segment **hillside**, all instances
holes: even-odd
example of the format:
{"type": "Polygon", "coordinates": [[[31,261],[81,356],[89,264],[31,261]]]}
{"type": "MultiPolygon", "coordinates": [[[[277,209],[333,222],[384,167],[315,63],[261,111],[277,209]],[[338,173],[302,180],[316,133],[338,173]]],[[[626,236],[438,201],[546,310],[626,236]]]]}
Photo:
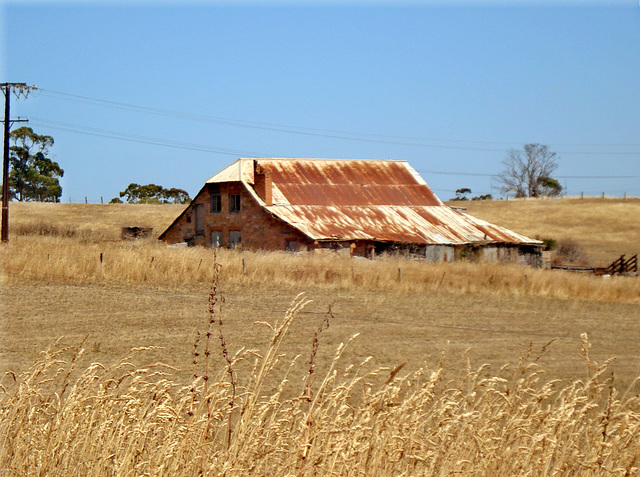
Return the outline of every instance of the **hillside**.
{"type": "Polygon", "coordinates": [[[640,199],[564,198],[566,199],[542,199],[478,201],[449,201],[449,205],[466,208],[469,214],[535,238],[550,238],[558,241],[571,240],[577,243],[587,254],[591,265],[604,267],[623,254],[629,256],[640,252],[640,199]]]}
{"type": "Polygon", "coordinates": [[[184,210],[185,205],[164,204],[160,205],[136,204],[80,204],[48,203],[27,203],[11,202],[10,207],[10,234],[29,235],[33,234],[71,236],[109,240],[120,240],[122,227],[129,226],[153,227],[153,236],[157,237],[184,210]]]}

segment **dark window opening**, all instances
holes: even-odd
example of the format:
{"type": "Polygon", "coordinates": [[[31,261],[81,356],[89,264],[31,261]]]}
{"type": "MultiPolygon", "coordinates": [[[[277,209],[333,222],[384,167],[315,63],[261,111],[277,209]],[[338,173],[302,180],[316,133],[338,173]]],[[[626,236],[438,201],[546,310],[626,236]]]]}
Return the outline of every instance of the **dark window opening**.
{"type": "Polygon", "coordinates": [[[241,241],[241,232],[239,231],[229,231],[229,247],[230,249],[234,249],[238,247],[240,245],[241,241]]]}
{"type": "Polygon", "coordinates": [[[211,231],[211,246],[216,248],[222,246],[222,231],[211,231]]]}
{"type": "Polygon", "coordinates": [[[229,194],[229,210],[231,213],[240,212],[241,208],[240,194],[229,194]]]}
{"type": "Polygon", "coordinates": [[[213,213],[220,213],[222,209],[221,202],[221,197],[220,193],[212,193],[211,196],[210,212],[213,213]]]}
{"type": "Polygon", "coordinates": [[[300,249],[300,244],[297,240],[293,239],[285,239],[285,251],[294,252],[298,252],[300,249]]]}

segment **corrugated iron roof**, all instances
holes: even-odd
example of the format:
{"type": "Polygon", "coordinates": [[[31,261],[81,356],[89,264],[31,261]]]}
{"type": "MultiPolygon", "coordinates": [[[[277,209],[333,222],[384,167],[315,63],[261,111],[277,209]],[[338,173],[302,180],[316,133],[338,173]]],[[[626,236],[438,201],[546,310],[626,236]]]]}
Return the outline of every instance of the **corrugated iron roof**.
{"type": "Polygon", "coordinates": [[[299,159],[260,158],[256,159],[240,159],[212,177],[206,182],[242,181],[258,201],[271,213],[299,230],[314,240],[369,240],[425,244],[507,243],[520,244],[540,244],[541,242],[474,217],[444,205],[423,179],[406,161],[299,159]],[[267,206],[253,189],[255,169],[268,174],[272,180],[272,205],[267,206]]]}
{"type": "Polygon", "coordinates": [[[382,206],[391,205],[402,206],[443,205],[424,181],[418,181],[419,175],[404,161],[344,160],[283,160],[261,159],[257,161],[261,169],[271,175],[273,184],[284,198],[285,203],[291,205],[348,206],[382,206]]]}

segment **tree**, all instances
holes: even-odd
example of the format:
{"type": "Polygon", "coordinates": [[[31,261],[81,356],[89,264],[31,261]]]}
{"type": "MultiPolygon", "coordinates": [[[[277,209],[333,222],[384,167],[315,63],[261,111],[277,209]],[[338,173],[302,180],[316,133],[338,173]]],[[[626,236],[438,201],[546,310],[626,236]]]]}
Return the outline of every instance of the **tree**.
{"type": "Polygon", "coordinates": [[[562,188],[558,180],[548,177],[544,176],[539,179],[540,189],[543,196],[557,196],[561,194],[562,188]]]}
{"type": "Polygon", "coordinates": [[[49,136],[36,134],[31,127],[20,127],[10,132],[10,139],[13,144],[10,148],[10,156],[9,163],[10,167],[9,180],[10,196],[21,201],[37,201],[58,202],[62,193],[62,188],[59,183],[59,178],[63,177],[64,171],[58,164],[47,157],[50,148],[54,143],[53,137],[49,136]]]}
{"type": "Polygon", "coordinates": [[[129,203],[150,203],[154,204],[167,203],[171,203],[182,204],[190,202],[189,194],[184,190],[175,188],[167,189],[155,184],[140,185],[136,183],[130,183],[125,190],[119,193],[119,198],[112,199],[110,203],[121,203],[123,197],[129,203]]]}
{"type": "Polygon", "coordinates": [[[166,200],[173,203],[180,204],[185,204],[191,201],[188,193],[184,190],[175,188],[165,189],[165,194],[166,200]]]}
{"type": "Polygon", "coordinates": [[[473,201],[492,200],[493,200],[493,198],[492,194],[483,194],[485,195],[480,195],[472,198],[471,200],[473,201]]]}
{"type": "Polygon", "coordinates": [[[549,146],[538,144],[525,144],[522,151],[513,149],[509,151],[503,163],[505,170],[496,177],[499,191],[504,194],[513,193],[517,198],[528,197],[555,196],[559,195],[562,189],[558,181],[550,177],[558,166],[556,153],[549,150],[549,146]]]}
{"type": "Polygon", "coordinates": [[[455,191],[456,195],[456,197],[452,200],[458,200],[463,201],[468,200],[467,195],[471,193],[472,192],[470,188],[460,188],[455,191]]]}

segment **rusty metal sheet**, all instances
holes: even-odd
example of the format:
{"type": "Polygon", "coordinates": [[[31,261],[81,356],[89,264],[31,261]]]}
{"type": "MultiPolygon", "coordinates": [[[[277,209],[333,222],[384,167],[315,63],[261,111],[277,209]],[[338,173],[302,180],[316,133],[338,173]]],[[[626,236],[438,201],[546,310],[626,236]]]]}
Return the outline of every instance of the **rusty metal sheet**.
{"type": "Polygon", "coordinates": [[[480,243],[542,244],[541,242],[450,208],[442,203],[419,174],[405,161],[256,158],[252,159],[240,159],[210,178],[207,182],[243,181],[251,192],[256,166],[271,176],[273,205],[267,207],[255,193],[254,196],[268,211],[315,240],[368,240],[423,244],[457,244],[480,243]]]}
{"type": "Polygon", "coordinates": [[[263,170],[270,174],[273,182],[289,204],[333,206],[350,205],[396,205],[409,206],[442,205],[442,203],[424,181],[419,181],[419,175],[404,161],[346,160],[280,160],[258,159],[258,163],[263,170]]]}
{"type": "Polygon", "coordinates": [[[273,214],[297,228],[314,240],[369,240],[423,244],[509,243],[523,243],[536,244],[540,242],[491,224],[482,223],[476,224],[474,218],[453,210],[446,206],[428,206],[424,207],[406,206],[311,206],[276,205],[266,208],[273,214]]]}

